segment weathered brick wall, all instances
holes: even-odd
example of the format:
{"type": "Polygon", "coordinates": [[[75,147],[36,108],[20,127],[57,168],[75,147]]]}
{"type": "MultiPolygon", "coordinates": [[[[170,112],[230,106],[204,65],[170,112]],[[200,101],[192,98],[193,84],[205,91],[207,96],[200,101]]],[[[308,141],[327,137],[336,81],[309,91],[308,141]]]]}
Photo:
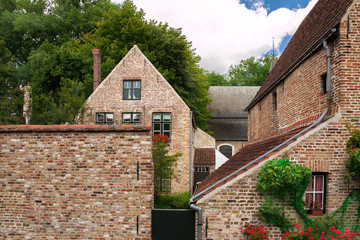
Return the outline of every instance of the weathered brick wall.
{"type": "MultiPolygon", "coordinates": [[[[344,184],[344,178],[345,168],[344,161],[349,157],[345,147],[349,134],[341,117],[339,112],[335,117],[329,120],[307,134],[284,150],[272,156],[271,159],[281,159],[286,150],[287,150],[291,160],[300,165],[308,167],[314,172],[328,172],[327,178],[326,213],[328,214],[336,210],[354,188],[355,184],[344,184]]],[[[244,222],[256,225],[266,225],[274,239],[280,239],[281,234],[279,228],[265,224],[260,218],[259,209],[264,200],[262,195],[256,191],[257,174],[264,163],[261,163],[244,174],[212,192],[199,201],[197,205],[203,209],[203,222],[208,217],[208,239],[237,239],[241,238],[240,223],[244,222]]],[[[296,213],[291,209],[287,209],[287,216],[291,218],[294,222],[301,224],[303,222],[296,213]]],[[[357,211],[350,207],[347,212],[347,218],[357,219],[358,215],[357,211]]],[[[205,236],[206,226],[203,227],[203,236],[205,236]]],[[[353,221],[348,224],[354,224],[353,221]]]]}
{"type": "Polygon", "coordinates": [[[135,129],[131,127],[114,129],[107,126],[0,126],[0,238],[13,239],[142,239],[151,239],[151,210],[153,206],[153,169],[151,151],[151,141],[150,128],[135,129]],[[137,179],[137,163],[139,163],[139,179],[137,179]],[[139,225],[137,230],[137,217],[139,225]]]}
{"type": "Polygon", "coordinates": [[[197,128],[194,135],[195,135],[195,148],[215,148],[215,139],[210,135],[199,128],[197,128]]]}
{"type": "Polygon", "coordinates": [[[122,113],[136,112],[141,114],[141,124],[152,125],[152,114],[155,112],[164,112],[171,113],[171,132],[170,155],[181,151],[183,154],[177,164],[175,172],[178,176],[178,180],[172,180],[172,184],[171,188],[172,192],[188,191],[190,188],[189,176],[190,164],[190,128],[191,120],[189,108],[171,86],[155,68],[137,46],[134,46],[129,52],[103,81],[88,99],[86,105],[88,111],[82,121],[84,124],[95,124],[96,112],[114,112],[114,124],[121,124],[122,120],[122,113]],[[123,80],[130,80],[136,79],[141,81],[141,100],[123,100],[123,80]]]}

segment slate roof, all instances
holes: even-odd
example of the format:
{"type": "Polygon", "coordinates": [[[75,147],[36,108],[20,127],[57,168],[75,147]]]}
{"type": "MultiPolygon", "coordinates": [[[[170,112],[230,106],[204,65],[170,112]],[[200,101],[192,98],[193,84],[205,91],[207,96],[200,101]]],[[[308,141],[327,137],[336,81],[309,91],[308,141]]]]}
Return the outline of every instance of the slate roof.
{"type": "Polygon", "coordinates": [[[331,28],[337,27],[341,19],[346,12],[349,6],[352,4],[353,0],[319,0],[307,16],[300,25],[282,54],[255,97],[246,109],[247,111],[252,107],[277,85],[289,73],[302,61],[317,48],[321,45],[324,39],[331,32],[331,28]]]}
{"type": "Polygon", "coordinates": [[[196,148],[195,151],[195,157],[194,164],[197,165],[215,165],[215,149],[213,148],[196,148]]]}
{"type": "MultiPolygon", "coordinates": [[[[307,127],[302,127],[295,130],[290,131],[258,142],[250,143],[244,147],[210,175],[203,181],[198,185],[196,194],[201,192],[234,172],[274,148],[298,133],[305,129],[307,127]]],[[[290,144],[291,142],[296,141],[296,138],[290,142],[279,149],[270,155],[266,156],[257,163],[240,172],[236,175],[233,178],[241,174],[256,165],[260,162],[265,160],[273,154],[281,150],[290,144]]],[[[226,181],[230,181],[230,179],[226,181]]]]}
{"type": "Polygon", "coordinates": [[[246,118],[244,119],[211,119],[207,122],[210,126],[210,131],[214,132],[214,138],[218,141],[247,141],[248,139],[248,119],[246,118]]]}
{"type": "Polygon", "coordinates": [[[247,134],[248,126],[248,115],[245,108],[251,101],[256,94],[260,87],[256,86],[211,86],[209,89],[209,96],[212,101],[209,107],[210,112],[213,113],[213,117],[208,122],[211,131],[214,132],[214,136],[217,141],[246,141],[248,138],[247,134]]]}

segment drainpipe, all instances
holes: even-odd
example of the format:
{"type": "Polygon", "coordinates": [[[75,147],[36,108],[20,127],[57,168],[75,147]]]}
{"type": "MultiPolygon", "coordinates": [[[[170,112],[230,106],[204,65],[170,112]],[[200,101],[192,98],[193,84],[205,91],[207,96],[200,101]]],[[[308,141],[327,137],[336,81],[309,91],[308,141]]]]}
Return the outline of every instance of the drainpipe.
{"type": "MultiPolygon", "coordinates": [[[[323,41],[323,46],[326,50],[327,60],[328,67],[327,65],[327,83],[326,90],[328,94],[327,95],[327,105],[328,109],[330,108],[331,96],[331,53],[326,40],[323,41]]],[[[336,28],[332,28],[331,31],[334,32],[336,31],[336,28]]]]}
{"type": "MultiPolygon", "coordinates": [[[[222,179],[206,189],[195,195],[190,198],[189,203],[191,209],[198,211],[198,240],[201,240],[202,222],[202,208],[195,206],[196,202],[194,200],[200,197],[214,188],[222,183],[226,181],[253,164],[257,162],[265,157],[283,146],[312,128],[321,122],[324,118],[328,112],[330,108],[330,98],[331,94],[330,90],[331,90],[330,86],[331,72],[330,73],[331,66],[330,57],[331,59],[331,54],[326,41],[325,39],[322,44],[327,51],[328,63],[327,77],[328,83],[327,87],[328,95],[328,103],[327,108],[317,121],[312,124],[305,129],[290,138],[259,157],[234,172],[226,177],[222,179]]],[[[334,29],[331,30],[334,32],[334,29]]]]}
{"type": "Polygon", "coordinates": [[[192,134],[193,130],[192,126],[193,122],[192,120],[193,116],[193,112],[191,110],[190,112],[190,144],[189,163],[190,161],[189,166],[189,192],[192,193],[192,171],[193,167],[192,160],[192,142],[193,138],[192,134]]]}

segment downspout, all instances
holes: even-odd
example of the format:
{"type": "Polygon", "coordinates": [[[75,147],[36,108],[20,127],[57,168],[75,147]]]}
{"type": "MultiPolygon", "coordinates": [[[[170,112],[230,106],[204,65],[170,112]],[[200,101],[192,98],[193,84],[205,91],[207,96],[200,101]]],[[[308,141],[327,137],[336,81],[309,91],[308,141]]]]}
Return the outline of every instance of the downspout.
{"type": "Polygon", "coordinates": [[[193,167],[192,160],[192,144],[193,138],[192,134],[193,130],[193,113],[194,112],[190,111],[190,143],[189,160],[189,192],[192,193],[192,171],[193,167]]]}
{"type": "Polygon", "coordinates": [[[226,177],[222,179],[206,189],[195,195],[190,198],[189,203],[191,209],[198,211],[198,227],[197,240],[201,240],[202,222],[202,208],[195,206],[196,202],[194,200],[200,197],[217,186],[231,178],[248,167],[262,159],[291,141],[309,130],[321,122],[324,118],[328,112],[330,108],[330,98],[331,94],[330,90],[331,90],[330,86],[331,72],[330,73],[331,65],[331,54],[327,44],[326,40],[323,40],[323,45],[327,52],[328,62],[327,74],[328,78],[327,77],[328,83],[327,87],[328,93],[328,101],[327,108],[317,121],[312,124],[305,129],[290,138],[259,157],[234,172],[226,177]]]}

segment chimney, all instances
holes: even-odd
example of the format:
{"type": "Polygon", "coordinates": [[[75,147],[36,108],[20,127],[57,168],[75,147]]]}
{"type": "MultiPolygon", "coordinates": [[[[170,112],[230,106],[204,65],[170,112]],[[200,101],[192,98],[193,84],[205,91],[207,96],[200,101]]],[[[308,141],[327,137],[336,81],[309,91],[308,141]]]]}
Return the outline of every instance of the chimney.
{"type": "Polygon", "coordinates": [[[93,58],[93,91],[100,85],[101,81],[101,54],[102,54],[100,49],[94,49],[92,50],[93,58]]]}

